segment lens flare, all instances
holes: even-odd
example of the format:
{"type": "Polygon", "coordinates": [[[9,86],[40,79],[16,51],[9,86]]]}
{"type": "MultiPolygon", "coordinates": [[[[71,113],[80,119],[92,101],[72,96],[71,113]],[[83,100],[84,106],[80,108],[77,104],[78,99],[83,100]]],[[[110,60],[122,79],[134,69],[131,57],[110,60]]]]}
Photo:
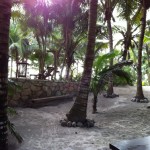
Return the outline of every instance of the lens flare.
{"type": "Polygon", "coordinates": [[[51,5],[51,0],[37,0],[38,5],[39,4],[48,6],[51,5]]]}

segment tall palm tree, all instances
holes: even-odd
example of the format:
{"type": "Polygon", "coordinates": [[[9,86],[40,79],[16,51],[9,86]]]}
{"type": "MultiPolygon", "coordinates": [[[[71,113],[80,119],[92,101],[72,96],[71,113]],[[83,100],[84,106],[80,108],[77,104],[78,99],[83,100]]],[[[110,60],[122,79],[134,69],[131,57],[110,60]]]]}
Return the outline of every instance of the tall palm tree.
{"type": "Polygon", "coordinates": [[[141,32],[139,40],[138,51],[138,57],[137,72],[137,88],[136,95],[132,100],[132,101],[141,102],[145,101],[148,102],[148,99],[144,97],[142,86],[142,73],[141,69],[142,63],[142,55],[143,41],[145,32],[146,24],[146,18],[147,10],[150,6],[150,2],[146,1],[147,0],[142,0],[141,3],[142,7],[142,11],[141,26],[141,32]]]}
{"type": "MultiPolygon", "coordinates": [[[[106,0],[105,3],[105,20],[107,23],[108,36],[109,42],[109,51],[112,52],[114,51],[113,42],[113,34],[111,20],[113,18],[112,14],[115,7],[117,3],[117,1],[115,0],[106,0]]],[[[114,94],[113,85],[113,75],[110,75],[109,79],[108,90],[107,89],[107,94],[103,95],[106,97],[112,97],[110,98],[115,97],[119,95],[114,94]]],[[[113,64],[113,58],[111,58],[110,61],[110,66],[114,65],[113,64]]]]}
{"type": "Polygon", "coordinates": [[[9,32],[10,19],[11,11],[11,0],[1,0],[0,5],[0,66],[1,64],[0,71],[0,150],[6,150],[8,149],[7,142],[7,121],[8,121],[6,109],[7,109],[7,94],[8,88],[7,90],[8,72],[8,50],[9,32]]]}
{"type": "Polygon", "coordinates": [[[87,109],[88,95],[89,91],[89,87],[91,78],[92,68],[94,57],[95,38],[96,34],[96,30],[97,12],[97,5],[98,1],[96,0],[90,0],[90,4],[89,19],[88,36],[88,41],[86,55],[84,65],[84,69],[79,88],[78,94],[74,104],[68,114],[66,114],[67,118],[69,121],[73,121],[78,122],[78,121],[82,122],[86,121],[87,109]]]}
{"type": "Polygon", "coordinates": [[[37,42],[38,47],[38,51],[37,54],[39,54],[40,59],[38,60],[39,62],[39,77],[40,79],[44,79],[45,65],[46,65],[45,63],[47,54],[48,44],[49,41],[48,40],[49,37],[51,32],[52,32],[52,27],[53,25],[50,14],[50,9],[51,11],[49,4],[46,3],[46,1],[36,0],[32,1],[28,0],[24,0],[25,15],[27,16],[24,20],[24,21],[28,26],[31,30],[34,35],[35,38],[37,42]]]}
{"type": "MultiPolygon", "coordinates": [[[[81,4],[85,1],[83,0],[69,0],[71,1],[65,0],[52,0],[52,5],[56,22],[62,26],[62,33],[64,42],[64,46],[66,69],[66,77],[67,81],[70,77],[70,74],[71,66],[74,62],[74,56],[75,50],[80,41],[78,37],[79,37],[80,34],[81,36],[81,32],[78,32],[78,36],[77,33],[75,36],[75,27],[77,30],[77,26],[83,26],[83,24],[79,23],[79,20],[83,22],[84,21],[82,15],[83,17],[83,14],[81,4]],[[82,21],[81,19],[82,16],[82,21]]],[[[87,21],[87,18],[86,19],[87,21]]],[[[82,35],[83,37],[83,34],[82,35]]]]}
{"type": "Polygon", "coordinates": [[[119,17],[124,20],[126,21],[126,31],[120,30],[120,28],[118,28],[119,32],[122,34],[123,38],[123,39],[122,43],[124,47],[123,50],[122,57],[122,61],[127,60],[127,58],[130,59],[130,55],[129,50],[132,46],[132,42],[136,42],[134,40],[135,34],[134,36],[134,32],[136,32],[139,26],[139,18],[141,9],[141,5],[139,5],[139,0],[132,1],[128,0],[121,0],[123,1],[119,1],[117,5],[118,7],[119,13],[119,17]]]}

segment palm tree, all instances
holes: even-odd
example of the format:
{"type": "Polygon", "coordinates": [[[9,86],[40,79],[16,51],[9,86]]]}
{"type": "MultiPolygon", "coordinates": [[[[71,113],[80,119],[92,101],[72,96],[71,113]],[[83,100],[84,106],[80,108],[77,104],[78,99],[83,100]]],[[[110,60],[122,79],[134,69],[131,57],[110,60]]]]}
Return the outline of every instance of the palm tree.
{"type": "Polygon", "coordinates": [[[122,39],[118,42],[119,44],[122,40],[122,45],[124,46],[122,54],[122,59],[123,61],[131,58],[130,57],[129,49],[132,48],[133,42],[136,44],[137,44],[134,39],[135,35],[134,34],[137,30],[139,26],[139,20],[140,16],[141,6],[138,1],[122,0],[123,1],[119,1],[117,5],[118,5],[119,14],[118,16],[122,19],[126,21],[126,30],[124,31],[119,27],[116,26],[116,27],[119,32],[123,37],[123,41],[122,39]]]}
{"type": "MultiPolygon", "coordinates": [[[[65,55],[66,71],[66,77],[67,81],[70,77],[70,74],[71,66],[74,62],[74,56],[75,50],[80,41],[80,37],[79,37],[83,31],[81,32],[79,32],[78,28],[76,28],[80,26],[83,30],[83,22],[82,25],[79,21],[79,20],[82,22],[88,20],[83,19],[84,14],[82,11],[82,9],[81,4],[82,4],[84,0],[72,0],[68,1],[64,0],[52,0],[52,5],[56,22],[59,24],[61,24],[64,43],[63,42],[65,55]],[[78,29],[78,34],[75,35],[75,27],[77,31],[78,29]],[[82,17],[82,21],[81,19],[82,17]]],[[[83,37],[83,34],[82,35],[83,37]]]]}
{"type": "Polygon", "coordinates": [[[144,97],[142,86],[142,73],[141,69],[142,63],[142,55],[143,41],[145,32],[146,24],[146,18],[147,10],[150,6],[150,2],[146,1],[147,0],[142,0],[141,3],[142,7],[142,11],[141,26],[141,32],[139,40],[138,51],[138,57],[137,72],[137,88],[136,95],[132,100],[132,101],[141,102],[148,102],[148,99],[144,97]]]}
{"type": "MultiPolygon", "coordinates": [[[[113,15],[112,14],[115,7],[117,3],[117,1],[115,0],[106,0],[104,5],[102,0],[103,7],[105,8],[105,19],[104,19],[107,23],[108,36],[109,42],[109,51],[112,52],[113,52],[114,49],[113,44],[113,38],[112,27],[111,20],[113,17],[113,15]]],[[[113,85],[113,75],[111,75],[109,79],[108,90],[107,89],[107,94],[103,95],[106,97],[112,97],[110,98],[115,97],[119,95],[114,94],[113,85]]],[[[113,64],[113,58],[111,58],[110,61],[110,68],[113,64]]]]}
{"type": "Polygon", "coordinates": [[[110,76],[115,75],[126,80],[128,84],[131,83],[131,78],[130,74],[122,69],[125,66],[131,65],[134,62],[130,61],[123,61],[111,66],[108,66],[106,65],[108,60],[117,56],[117,54],[114,50],[113,53],[108,53],[98,57],[94,63],[94,74],[91,81],[91,90],[93,94],[93,113],[96,113],[97,111],[97,99],[99,92],[101,95],[101,93],[104,89],[108,85],[110,81],[109,80],[110,76]]]}
{"type": "Polygon", "coordinates": [[[1,64],[0,71],[0,150],[6,150],[8,149],[7,136],[7,123],[8,121],[6,109],[7,109],[7,96],[8,88],[7,90],[8,72],[8,52],[9,34],[10,17],[11,13],[11,0],[1,0],[0,5],[0,25],[0,66],[1,64]]]}
{"type": "MultiPolygon", "coordinates": [[[[107,69],[106,68],[110,65],[107,65],[111,63],[110,62],[111,59],[116,57],[117,55],[118,57],[118,51],[112,51],[112,52],[97,56],[95,58],[93,65],[93,71],[91,83],[91,90],[93,94],[94,98],[93,99],[93,113],[96,113],[97,109],[96,108],[97,102],[97,98],[98,94],[100,91],[101,90],[102,92],[103,88],[101,88],[105,86],[105,84],[98,84],[101,82],[99,82],[101,75],[100,77],[101,72],[104,72],[102,71],[107,69]]],[[[109,84],[109,78],[105,79],[108,81],[109,84]]],[[[110,77],[110,74],[109,75],[110,77]]]]}
{"type": "Polygon", "coordinates": [[[40,79],[44,79],[45,65],[46,57],[47,55],[48,43],[49,42],[48,39],[52,30],[53,23],[51,19],[50,12],[50,7],[46,2],[42,1],[35,0],[31,2],[29,0],[25,0],[24,6],[27,18],[24,20],[28,26],[31,30],[30,30],[34,35],[35,38],[37,42],[38,48],[38,53],[40,58],[39,61],[39,77],[40,79]]]}
{"type": "MultiPolygon", "coordinates": [[[[11,57],[11,78],[12,76],[12,68],[13,70],[12,64],[14,60],[16,63],[16,69],[17,67],[18,62],[27,62],[27,60],[29,56],[31,53],[31,51],[28,38],[23,31],[20,30],[19,26],[19,22],[13,23],[11,22],[10,26],[9,39],[9,54],[11,57]]],[[[16,78],[17,76],[17,70],[16,72],[16,78]]]]}
{"type": "Polygon", "coordinates": [[[66,114],[67,118],[69,121],[82,122],[86,121],[87,109],[88,95],[89,91],[89,87],[91,78],[92,68],[94,57],[95,38],[96,34],[96,30],[97,12],[97,5],[98,1],[96,0],[90,0],[90,4],[89,19],[88,36],[88,41],[86,55],[84,65],[84,69],[79,88],[78,94],[74,104],[68,114],[66,114]]]}

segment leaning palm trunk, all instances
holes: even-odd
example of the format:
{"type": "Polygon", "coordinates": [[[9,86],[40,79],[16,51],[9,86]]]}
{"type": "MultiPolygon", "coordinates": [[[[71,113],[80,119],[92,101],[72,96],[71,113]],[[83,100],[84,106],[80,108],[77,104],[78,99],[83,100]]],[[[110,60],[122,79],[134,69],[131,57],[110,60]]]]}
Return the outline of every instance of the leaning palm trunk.
{"type": "Polygon", "coordinates": [[[8,149],[7,142],[7,124],[8,120],[6,111],[7,107],[7,94],[8,88],[7,90],[8,72],[8,48],[9,30],[10,19],[11,9],[11,0],[1,0],[0,5],[0,150],[6,150],[8,149]]]}
{"type": "Polygon", "coordinates": [[[86,121],[87,109],[88,98],[89,88],[91,78],[92,68],[94,57],[95,38],[96,34],[96,29],[97,11],[97,0],[90,0],[90,4],[89,19],[88,37],[88,41],[86,55],[84,66],[84,71],[82,76],[78,94],[74,104],[69,112],[66,116],[69,121],[82,122],[86,121]]]}
{"type": "Polygon", "coordinates": [[[144,101],[145,103],[145,100],[148,101],[144,96],[142,86],[142,73],[141,69],[142,61],[142,53],[143,41],[145,32],[146,22],[146,12],[147,12],[145,4],[145,0],[143,0],[142,15],[142,20],[141,18],[142,22],[141,29],[141,33],[139,41],[138,54],[138,59],[137,74],[137,87],[136,96],[131,100],[133,101],[142,102],[144,101]]]}

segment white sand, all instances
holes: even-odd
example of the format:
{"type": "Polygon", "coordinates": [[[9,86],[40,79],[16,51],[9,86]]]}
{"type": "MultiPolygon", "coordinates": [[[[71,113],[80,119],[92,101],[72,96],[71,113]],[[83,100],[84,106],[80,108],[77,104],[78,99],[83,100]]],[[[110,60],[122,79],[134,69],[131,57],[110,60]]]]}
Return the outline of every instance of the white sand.
{"type": "MultiPolygon", "coordinates": [[[[20,132],[25,141],[21,144],[17,144],[11,136],[9,137],[10,149],[13,150],[109,150],[109,143],[116,142],[120,140],[142,137],[150,135],[150,109],[147,109],[147,103],[135,103],[130,101],[133,96],[135,96],[136,88],[128,86],[124,87],[115,87],[115,93],[121,95],[115,99],[105,98],[101,95],[98,98],[98,114],[92,114],[92,100],[91,102],[92,95],[89,96],[88,114],[87,118],[96,120],[95,127],[91,128],[77,128],[60,127],[59,120],[65,117],[65,115],[71,107],[73,102],[60,103],[59,105],[49,106],[37,109],[23,108],[17,108],[19,115],[17,116],[11,117],[12,122],[16,125],[16,129],[20,132]]],[[[146,97],[150,99],[150,87],[144,87],[144,93],[146,97]]]]}

